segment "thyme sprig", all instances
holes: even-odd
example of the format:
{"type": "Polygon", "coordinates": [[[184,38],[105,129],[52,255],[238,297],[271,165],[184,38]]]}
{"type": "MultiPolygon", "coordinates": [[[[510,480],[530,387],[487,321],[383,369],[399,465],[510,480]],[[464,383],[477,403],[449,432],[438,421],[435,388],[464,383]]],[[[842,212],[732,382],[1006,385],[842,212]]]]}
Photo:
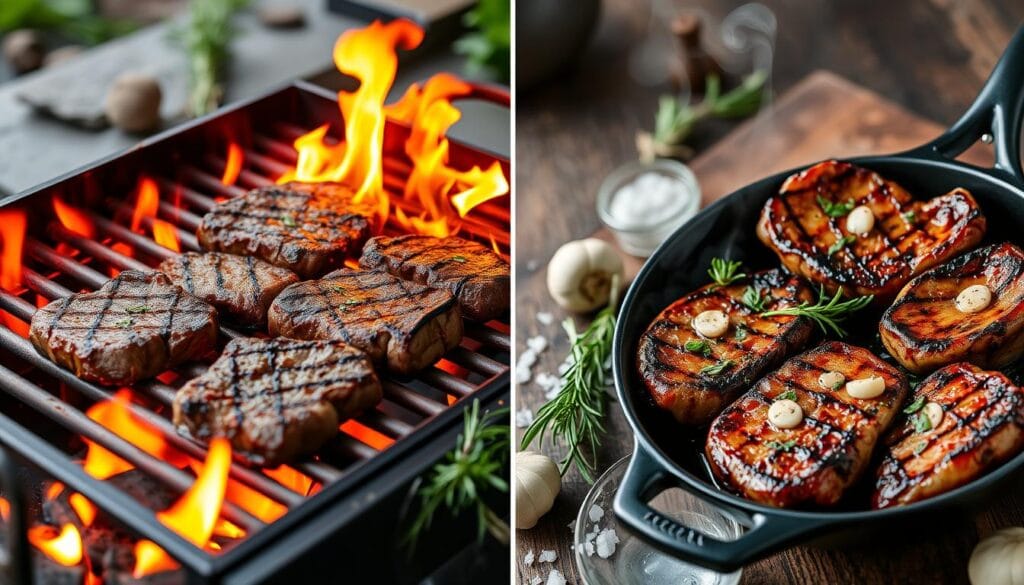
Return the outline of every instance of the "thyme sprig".
{"type": "Polygon", "coordinates": [[[841,286],[830,300],[823,287],[819,291],[819,297],[816,303],[812,304],[806,301],[799,305],[763,312],[762,316],[790,315],[807,317],[819,326],[824,333],[834,332],[838,337],[845,337],[848,333],[840,325],[849,315],[868,306],[873,299],[873,295],[862,296],[843,301],[843,290],[841,286]]]}
{"type": "Polygon", "coordinates": [[[729,260],[721,258],[712,258],[708,272],[710,278],[719,286],[726,286],[747,276],[745,273],[738,272],[743,262],[729,260]]]}
{"type": "Polygon", "coordinates": [[[552,442],[559,440],[569,449],[558,466],[563,476],[573,464],[587,483],[593,483],[593,474],[596,467],[595,457],[603,436],[608,396],[606,390],[611,381],[610,360],[617,311],[618,279],[613,277],[611,297],[608,304],[582,333],[578,333],[572,319],[568,319],[562,324],[572,342],[569,367],[561,377],[561,391],[538,410],[534,420],[526,430],[521,441],[521,449],[526,449],[535,439],[542,444],[546,433],[550,432],[552,442]]]}
{"type": "Polygon", "coordinates": [[[200,116],[216,109],[223,95],[221,79],[226,63],[230,56],[230,43],[236,33],[232,20],[234,13],[248,4],[250,0],[191,0],[190,5],[190,15],[186,26],[176,33],[188,53],[190,81],[189,100],[189,113],[194,116],[200,116]]]}
{"type": "Polygon", "coordinates": [[[503,544],[509,543],[509,525],[487,505],[483,497],[490,492],[508,493],[509,487],[504,471],[508,457],[511,432],[505,419],[510,411],[505,407],[481,414],[479,401],[475,399],[464,415],[464,427],[456,442],[456,448],[449,452],[442,461],[434,465],[421,480],[417,495],[419,502],[419,510],[404,536],[403,543],[413,552],[421,536],[429,529],[436,514],[442,506],[454,517],[467,510],[474,509],[477,521],[477,537],[481,541],[487,532],[503,544]]]}

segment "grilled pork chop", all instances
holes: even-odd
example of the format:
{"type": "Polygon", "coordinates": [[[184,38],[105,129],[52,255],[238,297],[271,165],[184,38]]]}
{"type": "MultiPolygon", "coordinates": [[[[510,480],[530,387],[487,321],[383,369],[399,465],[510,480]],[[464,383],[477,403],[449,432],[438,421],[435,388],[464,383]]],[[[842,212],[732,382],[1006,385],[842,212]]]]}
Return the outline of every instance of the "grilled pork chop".
{"type": "Polygon", "coordinates": [[[881,339],[888,350],[904,367],[915,372],[926,372],[950,363],[967,361],[983,367],[998,368],[1013,362],[1024,353],[1024,251],[1009,242],[985,247],[960,256],[913,279],[901,292],[893,305],[884,312],[879,328],[881,339]],[[963,313],[956,307],[956,300],[962,289],[979,284],[986,285],[991,292],[991,304],[977,313],[963,313]]]}
{"type": "Polygon", "coordinates": [[[353,201],[354,195],[349,188],[338,183],[291,183],[255,189],[243,196],[220,203],[204,217],[197,231],[198,241],[204,249],[260,258],[274,265],[289,269],[304,278],[313,278],[340,267],[348,254],[358,253],[370,233],[370,218],[374,217],[375,209],[367,203],[353,201]]]}
{"type": "Polygon", "coordinates": [[[917,389],[910,407],[886,439],[887,450],[879,468],[873,502],[875,509],[914,503],[962,486],[983,475],[987,470],[1012,457],[1024,448],[1024,392],[1000,373],[984,371],[972,365],[960,363],[945,367],[926,378],[917,389]],[[936,426],[928,416],[929,409],[942,410],[936,426]],[[928,407],[928,403],[935,403],[938,407],[928,407]]]}
{"type": "Polygon", "coordinates": [[[271,334],[300,339],[338,339],[366,351],[374,361],[400,373],[413,373],[432,364],[460,343],[463,332],[462,320],[455,299],[446,291],[406,281],[384,272],[343,269],[329,274],[322,279],[297,283],[286,288],[272,303],[269,313],[269,330],[271,334]]]}
{"type": "Polygon", "coordinates": [[[127,270],[94,292],[75,294],[52,302],[37,311],[31,322],[30,339],[38,351],[59,365],[72,371],[81,378],[111,385],[127,385],[156,375],[171,367],[201,356],[215,349],[218,325],[214,308],[175,285],[162,273],[127,270]]]}
{"type": "Polygon", "coordinates": [[[217,309],[226,313],[237,322],[247,326],[258,327],[265,324],[267,311],[271,302],[285,287],[298,281],[298,277],[289,270],[275,266],[251,256],[245,257],[215,252],[202,254],[191,252],[166,259],[157,268],[176,284],[191,294],[211,304],[217,309]]]}
{"type": "Polygon", "coordinates": [[[378,236],[370,239],[363,250],[360,265],[367,269],[380,269],[404,279],[448,290],[455,297],[464,316],[480,321],[486,321],[504,314],[508,309],[510,301],[510,275],[508,263],[491,249],[479,243],[456,237],[439,238],[422,235],[406,235],[397,237],[378,236]]]}
{"type": "Polygon", "coordinates": [[[915,201],[901,186],[870,171],[844,162],[826,161],[789,177],[782,186],[778,195],[770,198],[763,208],[757,231],[759,238],[777,253],[784,266],[833,292],[840,287],[858,295],[872,294],[890,300],[910,278],[976,245],[984,235],[986,222],[971,194],[962,188],[927,201],[915,201]],[[847,228],[846,214],[855,206],[869,206],[874,217],[874,227],[865,234],[851,234],[847,228]],[[827,208],[840,217],[829,217],[827,208]]]}
{"type": "Polygon", "coordinates": [[[270,467],[290,461],[299,455],[314,451],[338,432],[340,423],[377,404],[382,398],[382,388],[367,355],[356,348],[334,340],[301,341],[281,338],[268,339],[238,338],[229,342],[220,358],[205,373],[189,382],[178,391],[173,404],[173,420],[177,427],[202,440],[218,437],[227,437],[235,449],[245,454],[254,464],[270,467]]]}
{"type": "Polygon", "coordinates": [[[679,422],[694,425],[706,424],[752,382],[791,353],[800,349],[809,339],[813,326],[807,319],[790,316],[763,317],[743,303],[744,292],[751,286],[764,300],[764,310],[772,310],[813,300],[812,290],[800,279],[776,269],[754,274],[750,280],[723,287],[712,285],[705,286],[677,300],[658,315],[641,338],[638,350],[638,363],[641,376],[658,406],[671,412],[679,422]],[[729,330],[718,339],[705,339],[694,330],[692,323],[694,317],[706,310],[721,310],[729,316],[729,330]]]}
{"type": "Polygon", "coordinates": [[[891,424],[907,393],[907,381],[902,373],[867,350],[840,342],[828,342],[787,361],[719,415],[711,425],[705,450],[712,470],[717,477],[749,499],[776,507],[795,507],[805,505],[832,505],[839,501],[848,487],[856,481],[866,466],[876,443],[891,424]],[[847,393],[845,384],[822,388],[818,378],[826,371],[842,373],[847,381],[879,376],[884,382],[884,391],[874,399],[855,399],[847,393]],[[793,428],[780,429],[767,419],[771,403],[784,398],[795,400],[803,410],[803,421],[793,428]]]}

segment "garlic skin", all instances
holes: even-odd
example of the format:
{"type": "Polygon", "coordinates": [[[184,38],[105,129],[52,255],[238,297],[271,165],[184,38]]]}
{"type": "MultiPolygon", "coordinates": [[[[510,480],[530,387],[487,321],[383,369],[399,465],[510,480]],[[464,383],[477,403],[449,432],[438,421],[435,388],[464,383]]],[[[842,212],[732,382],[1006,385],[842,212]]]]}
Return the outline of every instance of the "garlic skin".
{"type": "Polygon", "coordinates": [[[980,541],[976,546],[970,558],[968,566],[968,575],[972,585],[1024,585],[1024,527],[1011,527],[999,530],[980,541]]]}
{"type": "Polygon", "coordinates": [[[532,451],[516,452],[515,462],[516,504],[516,528],[523,529],[532,528],[542,516],[550,510],[561,488],[561,477],[557,466],[548,456],[532,451]]]}
{"type": "Polygon", "coordinates": [[[566,243],[555,252],[548,265],[547,276],[547,284],[550,295],[562,307],[570,311],[583,313],[597,309],[605,305],[608,301],[614,281],[621,283],[623,279],[624,267],[622,260],[615,248],[607,242],[594,238],[587,238],[566,243]]]}

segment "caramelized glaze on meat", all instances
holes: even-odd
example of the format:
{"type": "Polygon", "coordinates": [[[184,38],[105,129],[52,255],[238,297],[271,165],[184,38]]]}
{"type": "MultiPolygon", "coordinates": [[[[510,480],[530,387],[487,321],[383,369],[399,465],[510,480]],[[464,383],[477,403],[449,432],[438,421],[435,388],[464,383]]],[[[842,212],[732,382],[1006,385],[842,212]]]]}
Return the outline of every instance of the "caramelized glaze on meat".
{"type": "Polygon", "coordinates": [[[712,470],[717,477],[744,496],[759,503],[777,507],[795,507],[811,505],[829,506],[837,503],[865,469],[875,446],[894,419],[907,393],[907,381],[902,373],[867,350],[840,342],[829,342],[789,359],[778,370],[767,375],[753,388],[719,415],[711,425],[706,446],[706,453],[712,470]],[[817,379],[825,371],[840,371],[848,381],[879,375],[885,383],[885,391],[875,399],[857,399],[850,396],[842,385],[834,389],[821,387],[817,379]],[[794,428],[781,430],[768,421],[768,410],[772,402],[791,391],[804,413],[803,421],[794,428]]]}
{"type": "Polygon", "coordinates": [[[941,422],[934,428],[929,424],[915,424],[916,418],[924,415],[924,408],[903,416],[886,440],[887,450],[878,471],[873,503],[876,509],[908,504],[930,498],[973,481],[995,466],[1020,452],[1024,445],[1024,393],[1001,373],[984,371],[969,364],[953,364],[935,372],[921,383],[913,396],[940,405],[943,411],[941,422]]]}
{"type": "Polygon", "coordinates": [[[841,286],[848,294],[873,295],[890,300],[910,278],[976,245],[984,236],[986,221],[972,196],[967,190],[959,188],[928,201],[916,201],[901,186],[870,171],[845,162],[825,161],[788,178],[777,195],[766,201],[757,228],[758,238],[775,251],[788,269],[826,287],[832,293],[841,286]],[[850,203],[869,206],[875,218],[874,228],[866,235],[850,234],[846,228],[846,217],[828,217],[818,200],[819,196],[829,203],[850,203]],[[852,241],[838,249],[832,247],[849,235],[852,241]]]}
{"type": "Polygon", "coordinates": [[[913,279],[901,292],[894,303],[883,315],[879,328],[881,339],[888,350],[904,367],[915,372],[926,372],[950,363],[967,361],[983,367],[998,368],[1013,362],[1024,353],[1024,251],[1009,242],[985,247],[960,256],[913,279]],[[992,303],[978,313],[964,313],[958,310],[955,301],[961,290],[974,284],[985,284],[992,293],[992,303]]]}

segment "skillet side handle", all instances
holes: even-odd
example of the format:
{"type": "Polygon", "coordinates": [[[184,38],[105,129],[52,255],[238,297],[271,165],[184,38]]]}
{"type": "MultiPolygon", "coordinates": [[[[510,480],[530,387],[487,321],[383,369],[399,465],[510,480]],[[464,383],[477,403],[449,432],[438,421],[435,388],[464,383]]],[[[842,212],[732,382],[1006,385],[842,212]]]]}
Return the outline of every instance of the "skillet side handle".
{"type": "Polygon", "coordinates": [[[975,100],[964,114],[942,135],[932,142],[911,152],[933,158],[937,155],[944,158],[953,159],[968,149],[986,134],[992,134],[997,174],[1024,191],[1024,171],[1021,164],[1021,131],[1024,126],[1024,26],[1021,26],[1013,37],[975,100]]]}
{"type": "Polygon", "coordinates": [[[646,453],[643,447],[636,443],[633,456],[614,500],[614,510],[618,518],[632,531],[646,541],[673,556],[721,572],[732,572],[788,545],[803,535],[821,528],[821,524],[811,520],[797,520],[781,516],[727,512],[734,516],[742,516],[749,520],[748,530],[734,541],[718,540],[689,527],[651,507],[647,502],[659,493],[670,487],[679,487],[696,496],[689,488],[665,470],[646,453]]]}

